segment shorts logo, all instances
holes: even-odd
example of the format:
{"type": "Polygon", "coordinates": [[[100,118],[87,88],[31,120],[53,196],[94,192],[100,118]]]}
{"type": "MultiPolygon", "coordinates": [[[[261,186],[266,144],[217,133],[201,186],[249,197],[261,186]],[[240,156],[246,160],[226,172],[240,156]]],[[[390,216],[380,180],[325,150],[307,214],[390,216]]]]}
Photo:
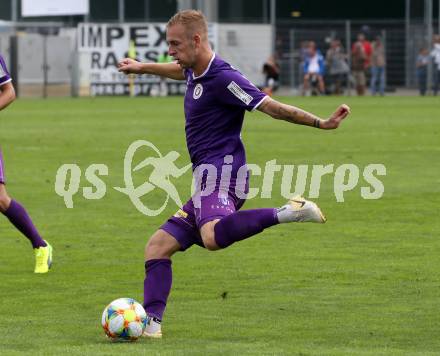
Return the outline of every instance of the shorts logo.
{"type": "Polygon", "coordinates": [[[247,105],[249,105],[253,99],[253,97],[244,91],[236,82],[232,81],[231,81],[229,85],[227,87],[236,97],[242,101],[247,105]]]}
{"type": "Polygon", "coordinates": [[[200,83],[196,85],[193,92],[193,98],[195,99],[199,99],[201,96],[203,92],[203,87],[200,83]]]}
{"type": "Polygon", "coordinates": [[[174,217],[181,218],[183,218],[184,219],[188,217],[188,214],[184,211],[181,209],[179,209],[174,215],[174,217]]]}

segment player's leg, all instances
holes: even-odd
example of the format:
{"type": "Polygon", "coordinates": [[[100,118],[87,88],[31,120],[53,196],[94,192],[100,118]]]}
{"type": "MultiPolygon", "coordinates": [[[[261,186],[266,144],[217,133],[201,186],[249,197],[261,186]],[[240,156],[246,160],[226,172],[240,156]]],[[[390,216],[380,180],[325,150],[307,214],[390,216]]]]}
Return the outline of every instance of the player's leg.
{"type": "Polygon", "coordinates": [[[1,151],[0,152],[0,212],[7,217],[12,224],[24,235],[26,236],[31,243],[34,249],[36,258],[35,273],[47,273],[52,263],[52,248],[42,239],[32,221],[32,220],[23,206],[16,201],[10,198],[6,190],[3,159],[1,151]]]}
{"type": "Polygon", "coordinates": [[[171,288],[172,282],[171,256],[182,248],[174,237],[164,230],[159,229],[153,235],[148,242],[145,249],[145,266],[146,276],[144,282],[144,307],[150,319],[145,332],[145,336],[154,337],[158,338],[162,336],[161,329],[161,322],[171,288]]]}
{"type": "Polygon", "coordinates": [[[12,199],[11,199],[7,193],[6,189],[3,183],[0,183],[0,210],[3,214],[7,211],[11,204],[12,199]]]}
{"type": "Polygon", "coordinates": [[[46,273],[50,269],[52,262],[52,248],[39,234],[25,208],[18,202],[10,198],[6,191],[5,185],[0,183],[0,210],[19,231],[25,236],[26,236],[31,243],[34,249],[36,261],[34,273],[46,273]]]}
{"type": "Polygon", "coordinates": [[[200,229],[200,233],[205,246],[209,250],[217,250],[228,246],[235,242],[240,241],[255,235],[261,232],[265,229],[279,223],[276,213],[277,213],[277,209],[268,208],[270,209],[258,209],[238,211],[218,219],[203,224],[200,229]]]}
{"type": "Polygon", "coordinates": [[[161,324],[167,301],[171,289],[172,279],[171,256],[178,251],[183,251],[196,244],[203,246],[195,221],[193,202],[190,200],[151,237],[145,248],[145,263],[146,277],[144,283],[144,301],[143,305],[150,319],[146,329],[144,335],[150,337],[162,337],[161,324]]]}
{"type": "Polygon", "coordinates": [[[34,225],[30,217],[23,206],[15,200],[11,199],[7,193],[6,189],[4,185],[0,183],[0,210],[10,221],[14,226],[28,238],[34,248],[39,249],[37,248],[47,246],[46,242],[42,239],[34,225]]]}
{"type": "Polygon", "coordinates": [[[225,248],[236,242],[246,239],[259,233],[267,228],[281,223],[296,222],[311,222],[324,223],[326,219],[316,204],[301,197],[297,197],[292,199],[284,206],[278,209],[274,208],[246,210],[233,212],[220,218],[205,222],[201,225],[200,232],[203,241],[206,248],[210,250],[216,250],[220,248],[225,248]]]}

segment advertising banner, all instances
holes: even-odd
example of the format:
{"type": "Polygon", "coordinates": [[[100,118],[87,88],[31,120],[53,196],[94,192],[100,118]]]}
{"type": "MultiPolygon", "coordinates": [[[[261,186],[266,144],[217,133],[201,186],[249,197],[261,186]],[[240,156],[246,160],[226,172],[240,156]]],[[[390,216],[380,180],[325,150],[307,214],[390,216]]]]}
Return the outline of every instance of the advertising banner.
{"type": "MultiPolygon", "coordinates": [[[[136,55],[136,59],[143,62],[156,62],[159,55],[167,52],[168,48],[166,40],[166,23],[100,24],[89,23],[78,24],[78,51],[84,57],[86,53],[87,61],[81,61],[81,82],[88,82],[90,86],[90,95],[126,95],[130,93],[130,85],[134,95],[150,95],[155,93],[159,90],[160,78],[149,75],[136,75],[131,78],[117,71],[117,65],[119,61],[128,56],[131,46],[136,55]]],[[[183,94],[185,90],[185,82],[169,80],[166,82],[169,94],[183,94]]],[[[209,39],[213,48],[217,48],[217,25],[212,23],[209,27],[209,39]]]]}

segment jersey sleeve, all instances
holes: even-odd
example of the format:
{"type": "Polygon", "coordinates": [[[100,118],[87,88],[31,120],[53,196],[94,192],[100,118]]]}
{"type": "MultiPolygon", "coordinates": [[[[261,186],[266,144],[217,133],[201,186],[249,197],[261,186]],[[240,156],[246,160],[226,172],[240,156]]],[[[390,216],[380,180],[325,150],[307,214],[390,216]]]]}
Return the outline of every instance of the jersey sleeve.
{"type": "Polygon", "coordinates": [[[0,56],[0,86],[1,86],[11,81],[11,79],[10,75],[8,71],[5,63],[3,57],[0,56]]]}
{"type": "Polygon", "coordinates": [[[245,77],[239,72],[235,70],[230,70],[223,73],[220,78],[218,88],[218,99],[225,105],[238,106],[250,111],[257,109],[267,95],[261,91],[245,77]]]}

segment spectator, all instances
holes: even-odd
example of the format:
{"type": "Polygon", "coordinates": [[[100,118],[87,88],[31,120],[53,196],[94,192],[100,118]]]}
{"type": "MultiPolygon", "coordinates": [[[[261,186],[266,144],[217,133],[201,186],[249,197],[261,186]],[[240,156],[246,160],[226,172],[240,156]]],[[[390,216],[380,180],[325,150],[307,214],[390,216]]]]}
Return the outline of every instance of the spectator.
{"type": "Polygon", "coordinates": [[[352,73],[354,78],[356,90],[358,95],[360,96],[364,95],[365,91],[366,80],[365,71],[365,62],[366,54],[363,46],[361,42],[357,41],[352,48],[352,73]]]}
{"type": "Polygon", "coordinates": [[[356,88],[358,95],[364,95],[365,91],[366,81],[366,74],[365,72],[370,65],[370,61],[372,52],[372,48],[370,43],[365,37],[364,33],[359,33],[357,36],[357,40],[352,46],[352,59],[353,67],[352,65],[353,74],[355,81],[356,88]]]}
{"type": "Polygon", "coordinates": [[[386,62],[385,55],[385,50],[382,42],[380,36],[377,36],[375,40],[372,45],[371,66],[371,71],[370,90],[373,96],[377,94],[377,89],[382,97],[384,95],[385,87],[385,66],[386,62]]]}
{"type": "Polygon", "coordinates": [[[436,96],[439,89],[440,83],[440,34],[434,36],[434,43],[433,48],[431,52],[431,56],[433,57],[434,66],[433,70],[434,74],[434,84],[433,89],[435,97],[436,96]]]}
{"type": "Polygon", "coordinates": [[[262,91],[271,96],[273,92],[277,90],[279,85],[279,77],[280,69],[278,64],[274,56],[270,56],[266,62],[264,63],[262,71],[265,76],[265,82],[264,87],[262,91]]]}
{"type": "Polygon", "coordinates": [[[326,63],[329,69],[329,74],[332,90],[330,91],[334,94],[338,95],[342,94],[342,84],[345,78],[349,71],[349,67],[346,61],[346,55],[339,39],[333,39],[330,44],[330,48],[328,50],[326,54],[326,63]]]}
{"type": "Polygon", "coordinates": [[[430,59],[428,49],[424,48],[422,48],[419,52],[416,63],[416,72],[417,76],[420,95],[423,96],[426,94],[427,86],[428,67],[430,59]]]}
{"type": "Polygon", "coordinates": [[[365,69],[369,68],[372,52],[372,48],[371,44],[366,38],[364,33],[359,33],[357,36],[357,41],[353,44],[352,49],[353,52],[355,46],[359,43],[361,44],[363,48],[365,53],[365,57],[364,61],[365,69]]]}
{"type": "Polygon", "coordinates": [[[310,41],[307,48],[307,52],[305,60],[303,69],[304,73],[303,90],[303,94],[308,93],[310,87],[313,95],[324,94],[325,90],[323,77],[325,70],[325,65],[324,58],[321,53],[316,47],[316,42],[310,41]]]}
{"type": "Polygon", "coordinates": [[[309,41],[301,41],[300,46],[299,53],[302,66],[303,65],[308,53],[309,41]]]}

